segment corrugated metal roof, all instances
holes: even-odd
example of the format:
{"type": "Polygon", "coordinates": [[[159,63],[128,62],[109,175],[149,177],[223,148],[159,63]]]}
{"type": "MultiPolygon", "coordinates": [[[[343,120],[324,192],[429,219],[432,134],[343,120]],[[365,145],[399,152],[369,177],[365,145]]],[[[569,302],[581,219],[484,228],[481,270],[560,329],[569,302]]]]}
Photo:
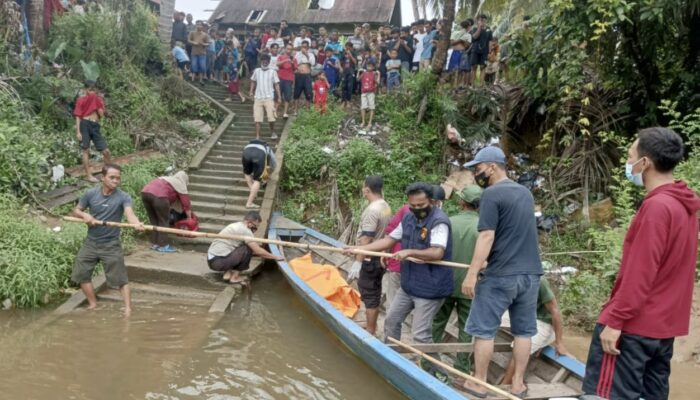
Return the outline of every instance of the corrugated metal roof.
{"type": "Polygon", "coordinates": [[[212,15],[211,20],[226,24],[241,24],[246,23],[252,10],[267,10],[259,24],[278,23],[284,18],[291,24],[308,24],[361,23],[367,22],[374,23],[385,23],[391,21],[395,6],[398,0],[337,0],[331,9],[308,10],[308,1],[302,0],[222,0],[212,15]]]}

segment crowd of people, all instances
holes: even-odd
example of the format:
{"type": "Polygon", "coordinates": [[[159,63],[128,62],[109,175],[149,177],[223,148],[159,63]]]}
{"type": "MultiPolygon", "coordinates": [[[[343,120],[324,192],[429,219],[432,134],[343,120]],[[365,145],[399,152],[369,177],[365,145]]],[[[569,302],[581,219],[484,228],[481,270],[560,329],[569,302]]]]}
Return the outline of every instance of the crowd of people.
{"type": "MultiPolygon", "coordinates": [[[[255,76],[255,69],[270,69],[276,72],[280,88],[279,96],[274,92],[275,111],[283,106],[282,116],[288,117],[291,103],[296,113],[301,104],[314,105],[321,113],[326,110],[329,98],[335,98],[344,107],[349,107],[354,96],[360,96],[362,114],[369,113],[367,123],[371,125],[375,107],[374,95],[378,92],[390,92],[401,86],[403,77],[408,73],[431,69],[443,20],[419,20],[406,27],[382,26],[373,31],[368,23],[355,27],[353,34],[346,37],[335,31],[328,32],[323,26],[316,31],[308,27],[301,27],[296,31],[292,30],[284,19],[279,26],[267,26],[240,34],[231,28],[222,31],[204,21],[194,21],[191,14],[175,12],[172,34],[172,54],[181,74],[203,85],[208,81],[227,85],[232,98],[238,96],[243,103],[247,98],[240,92],[240,78],[255,76]]],[[[469,19],[461,22],[452,33],[445,67],[446,78],[457,86],[470,86],[479,80],[488,84],[494,83],[507,60],[507,50],[499,46],[498,40],[488,25],[488,18],[483,14],[475,20],[469,19]]]]}

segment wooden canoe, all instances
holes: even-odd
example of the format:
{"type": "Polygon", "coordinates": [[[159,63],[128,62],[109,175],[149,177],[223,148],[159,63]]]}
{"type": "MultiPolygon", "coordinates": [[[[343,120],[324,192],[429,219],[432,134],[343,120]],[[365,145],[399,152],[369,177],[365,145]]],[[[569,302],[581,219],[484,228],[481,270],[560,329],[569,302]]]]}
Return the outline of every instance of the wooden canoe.
{"type": "MultiPolygon", "coordinates": [[[[352,319],[346,317],[306,284],[284,260],[277,264],[295,291],[316,316],[334,333],[343,344],[401,392],[411,399],[464,399],[469,397],[463,392],[439,381],[416,365],[416,358],[384,343],[376,337],[368,333],[358,323],[365,317],[363,309],[352,319]]],[[[554,349],[550,347],[544,349],[538,357],[531,358],[526,381],[529,387],[528,399],[576,398],[580,393],[584,370],[584,365],[577,360],[567,357],[556,357],[554,349]]],[[[341,242],[288,219],[276,213],[271,220],[268,237],[273,239],[337,247],[345,246],[341,242]]],[[[493,359],[489,371],[489,382],[498,382],[510,357],[510,342],[513,338],[503,329],[499,334],[493,359]]],[[[314,262],[334,265],[339,268],[341,275],[345,276],[354,259],[341,253],[318,250],[311,252],[314,262]]],[[[446,335],[452,338],[445,344],[436,344],[434,348],[422,347],[426,350],[437,350],[443,354],[443,359],[447,359],[456,352],[470,350],[471,344],[456,343],[457,328],[453,322],[456,318],[454,314],[446,335]]],[[[282,248],[276,245],[270,245],[270,251],[276,255],[283,255],[288,261],[304,254],[300,248],[282,248]]],[[[410,341],[410,316],[402,335],[404,341],[410,341]]],[[[383,332],[383,311],[380,317],[378,332],[383,332]]]]}

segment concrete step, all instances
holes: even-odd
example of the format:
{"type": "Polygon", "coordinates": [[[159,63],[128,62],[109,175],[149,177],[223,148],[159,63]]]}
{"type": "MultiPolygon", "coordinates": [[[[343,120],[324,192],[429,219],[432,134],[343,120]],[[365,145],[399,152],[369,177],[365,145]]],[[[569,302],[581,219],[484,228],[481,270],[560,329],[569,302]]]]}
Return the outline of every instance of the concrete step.
{"type": "Polygon", "coordinates": [[[209,169],[221,171],[221,172],[241,174],[243,173],[243,168],[239,159],[238,162],[214,159],[207,158],[202,164],[203,169],[209,169]]]}
{"type": "MultiPolygon", "coordinates": [[[[233,196],[247,196],[249,192],[248,187],[243,180],[239,185],[231,185],[223,183],[221,184],[208,184],[197,182],[195,183],[190,174],[191,183],[187,186],[190,192],[200,192],[233,196]]],[[[264,194],[264,189],[260,188],[259,195],[264,194]]]]}
{"type": "Polygon", "coordinates": [[[239,164],[237,169],[233,168],[228,168],[223,170],[217,169],[212,168],[207,166],[202,165],[202,169],[197,171],[205,175],[210,175],[219,176],[227,178],[238,178],[243,179],[242,166],[239,164]]]}
{"type": "Polygon", "coordinates": [[[249,210],[245,208],[245,199],[241,202],[236,204],[226,203],[228,204],[219,203],[196,201],[192,201],[192,208],[195,212],[214,213],[214,214],[218,213],[224,215],[245,215],[249,210]]]}
{"type": "Polygon", "coordinates": [[[228,204],[238,204],[243,203],[244,205],[247,198],[247,193],[241,196],[231,195],[216,193],[196,191],[190,191],[189,195],[192,201],[209,202],[213,203],[228,204]]]}
{"type": "Polygon", "coordinates": [[[205,185],[216,185],[226,187],[243,187],[247,188],[243,174],[231,176],[223,176],[217,172],[216,174],[206,173],[208,172],[202,173],[200,169],[189,173],[190,181],[190,185],[204,184],[205,185]]]}
{"type": "MultiPolygon", "coordinates": [[[[199,225],[199,231],[209,233],[218,233],[228,225],[227,223],[221,222],[200,222],[199,225]]],[[[241,217],[238,221],[242,220],[242,218],[241,217]]]]}
{"type": "Polygon", "coordinates": [[[243,147],[239,146],[233,146],[233,149],[223,149],[213,148],[208,154],[207,159],[214,159],[222,157],[232,158],[237,156],[239,160],[242,155],[243,151],[243,147]]]}
{"type": "Polygon", "coordinates": [[[246,213],[236,214],[226,214],[226,215],[219,213],[199,212],[195,212],[200,222],[213,223],[222,223],[229,224],[242,221],[246,213]]]}

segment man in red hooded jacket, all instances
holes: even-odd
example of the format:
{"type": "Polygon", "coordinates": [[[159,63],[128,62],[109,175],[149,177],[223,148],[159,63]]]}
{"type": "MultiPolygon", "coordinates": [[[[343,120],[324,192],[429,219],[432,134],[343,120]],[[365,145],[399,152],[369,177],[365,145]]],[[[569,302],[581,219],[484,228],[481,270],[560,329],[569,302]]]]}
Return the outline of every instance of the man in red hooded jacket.
{"type": "Polygon", "coordinates": [[[627,178],[635,184],[644,187],[647,193],[626,234],[620,269],[609,300],[604,306],[594,332],[589,352],[583,389],[586,394],[609,399],[667,399],[669,395],[669,379],[674,337],[688,335],[698,247],[698,212],[700,199],[684,182],[674,180],[673,171],[684,155],[682,139],[671,129],[656,127],[642,130],[628,152],[626,171],[627,178]]]}

